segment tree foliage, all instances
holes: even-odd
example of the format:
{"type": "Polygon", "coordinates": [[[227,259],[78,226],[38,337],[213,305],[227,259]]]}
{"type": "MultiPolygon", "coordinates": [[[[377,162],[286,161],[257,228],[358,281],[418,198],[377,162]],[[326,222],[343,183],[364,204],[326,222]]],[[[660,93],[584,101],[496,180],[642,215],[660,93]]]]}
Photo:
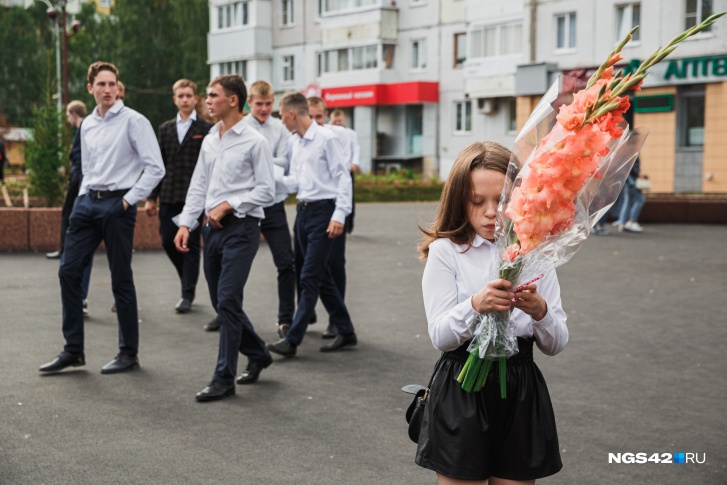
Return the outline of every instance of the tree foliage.
{"type": "Polygon", "coordinates": [[[51,101],[50,91],[48,88],[44,107],[33,109],[32,122],[32,136],[25,150],[25,164],[31,189],[31,194],[45,198],[47,205],[54,206],[62,199],[65,176],[61,169],[67,166],[68,155],[67,131],[63,113],[58,112],[56,105],[51,101]]]}

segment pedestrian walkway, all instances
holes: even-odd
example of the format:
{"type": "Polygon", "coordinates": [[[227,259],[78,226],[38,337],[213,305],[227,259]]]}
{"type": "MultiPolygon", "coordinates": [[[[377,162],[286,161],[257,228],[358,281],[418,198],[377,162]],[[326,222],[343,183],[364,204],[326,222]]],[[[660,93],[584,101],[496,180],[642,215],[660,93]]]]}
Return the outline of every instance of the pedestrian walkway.
{"type": "MultiPolygon", "coordinates": [[[[90,317],[86,321],[86,368],[56,375],[40,377],[36,368],[62,349],[57,264],[36,253],[0,253],[0,484],[362,484],[435,484],[434,475],[412,463],[416,447],[407,439],[404,412],[410,399],[398,389],[409,382],[426,383],[438,355],[429,342],[421,297],[422,263],[417,260],[418,225],[431,220],[435,204],[358,204],[355,233],[348,239],[348,304],[360,339],[357,349],[329,355],[318,351],[326,321],[314,324],[294,360],[277,359],[255,385],[239,387],[237,397],[203,405],[193,400],[201,382],[209,380],[217,354],[218,334],[204,332],[201,326],[213,317],[205,285],[199,288],[192,313],[181,315],[172,311],[178,298],[178,277],[162,251],[136,251],[133,262],[141,322],[140,372],[102,376],[99,369],[116,354],[117,328],[104,253],[97,253],[89,298],[90,317]]],[[[727,419],[723,410],[727,397],[727,329],[724,316],[727,226],[649,225],[643,234],[621,234],[591,239],[559,273],[571,337],[566,350],[552,359],[537,352],[535,358],[550,386],[559,432],[564,471],[539,483],[724,484],[727,480],[723,459],[727,452],[727,419]],[[706,454],[705,465],[609,464],[609,453],[664,453],[687,452],[706,454]]],[[[268,248],[262,244],[245,293],[245,309],[264,340],[274,341],[277,303],[274,266],[268,248]]]]}

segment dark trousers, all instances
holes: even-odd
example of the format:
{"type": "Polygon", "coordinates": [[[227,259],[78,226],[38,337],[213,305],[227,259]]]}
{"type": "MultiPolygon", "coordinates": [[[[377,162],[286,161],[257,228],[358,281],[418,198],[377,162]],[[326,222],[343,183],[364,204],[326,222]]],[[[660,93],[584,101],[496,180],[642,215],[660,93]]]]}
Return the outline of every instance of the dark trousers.
{"type": "MultiPolygon", "coordinates": [[[[62,208],[61,233],[60,251],[63,252],[65,245],[65,240],[71,214],[80,189],[81,179],[72,176],[69,182],[66,194],[62,208]]],[[[90,279],[93,263],[93,258],[91,258],[89,264],[84,270],[82,285],[83,300],[87,298],[89,289],[90,279]]]]}
{"type": "Polygon", "coordinates": [[[274,263],[277,269],[278,299],[279,304],[277,322],[291,324],[295,310],[295,294],[296,278],[295,263],[289,227],[283,201],[282,201],[264,209],[265,217],[261,222],[261,231],[271,251],[274,263]]]}
{"type": "Polygon", "coordinates": [[[345,229],[342,235],[334,239],[334,240],[328,265],[333,279],[343,299],[345,300],[346,286],[346,259],[345,255],[346,245],[346,232],[345,229]]]}
{"type": "Polygon", "coordinates": [[[298,307],[291,327],[286,337],[291,344],[298,346],[302,342],[308,323],[313,315],[319,296],[329,315],[329,320],[341,335],[351,335],[354,331],[353,324],[341,294],[333,279],[329,266],[329,262],[335,239],[330,239],[326,231],[335,208],[335,203],[331,200],[298,205],[295,226],[295,258],[302,263],[299,277],[300,295],[298,307]]]}
{"type": "MultiPolygon", "coordinates": [[[[171,219],[181,213],[185,203],[176,204],[162,203],[159,209],[160,233],[163,247],[168,257],[175,267],[181,283],[181,297],[193,301],[196,295],[196,286],[199,279],[201,251],[200,239],[201,227],[190,232],[188,244],[189,252],[185,253],[180,252],[175,248],[174,239],[179,228],[171,219]]],[[[202,217],[198,220],[201,224],[202,217]]]]}
{"type": "Polygon", "coordinates": [[[349,234],[352,233],[354,227],[355,207],[355,172],[351,171],[352,189],[352,210],[350,214],[346,217],[345,224],[344,232],[349,234]]]}
{"type": "Polygon", "coordinates": [[[238,219],[233,215],[225,218],[222,230],[217,230],[206,224],[202,231],[204,242],[204,269],[209,288],[211,301],[220,321],[220,332],[218,360],[212,379],[227,386],[234,382],[237,369],[238,351],[247,356],[252,363],[268,355],[264,341],[257,335],[251,322],[243,310],[243,292],[255,256],[259,247],[260,231],[260,219],[252,217],[238,219]]]}
{"type": "Polygon", "coordinates": [[[103,199],[96,199],[84,194],[76,199],[66,236],[66,243],[61,260],[59,272],[63,310],[63,323],[62,328],[66,343],[64,350],[73,354],[84,351],[84,337],[82,283],[84,269],[88,266],[100,242],[105,241],[119,328],[119,352],[134,357],[138,352],[139,338],[137,301],[131,265],[134,231],[137,210],[135,205],[125,210],[120,196],[103,199]]]}

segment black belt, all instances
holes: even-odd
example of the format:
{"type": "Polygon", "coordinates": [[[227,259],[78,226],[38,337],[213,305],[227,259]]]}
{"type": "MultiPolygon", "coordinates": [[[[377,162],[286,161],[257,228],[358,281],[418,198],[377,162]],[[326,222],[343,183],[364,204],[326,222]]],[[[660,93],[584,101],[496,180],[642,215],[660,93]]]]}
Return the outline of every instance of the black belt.
{"type": "Polygon", "coordinates": [[[312,201],[305,202],[307,201],[299,201],[297,204],[298,206],[303,208],[312,207],[325,204],[335,204],[335,199],[326,199],[322,200],[312,201]]]}
{"type": "Polygon", "coordinates": [[[106,199],[116,197],[121,197],[127,193],[131,189],[112,190],[114,191],[106,190],[100,190],[88,189],[88,193],[89,197],[100,200],[101,199],[106,199]]]}
{"type": "Polygon", "coordinates": [[[227,215],[220,220],[220,224],[224,227],[228,227],[236,225],[247,221],[258,222],[259,224],[259,218],[252,216],[247,215],[241,218],[238,217],[233,213],[227,215]]]}

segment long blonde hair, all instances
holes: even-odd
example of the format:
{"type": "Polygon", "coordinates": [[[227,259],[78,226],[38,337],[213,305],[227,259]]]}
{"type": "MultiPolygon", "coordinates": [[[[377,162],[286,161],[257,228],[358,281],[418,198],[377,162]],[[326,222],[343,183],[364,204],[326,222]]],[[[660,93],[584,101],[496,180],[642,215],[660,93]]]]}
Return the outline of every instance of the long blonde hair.
{"type": "Polygon", "coordinates": [[[446,238],[460,245],[466,244],[470,248],[476,232],[469,222],[469,214],[472,192],[471,172],[477,169],[490,169],[506,174],[512,153],[506,148],[499,144],[492,142],[474,142],[461,151],[455,161],[441,194],[439,207],[433,223],[429,229],[419,227],[424,234],[419,245],[420,259],[427,260],[430,245],[435,239],[446,238]]]}

